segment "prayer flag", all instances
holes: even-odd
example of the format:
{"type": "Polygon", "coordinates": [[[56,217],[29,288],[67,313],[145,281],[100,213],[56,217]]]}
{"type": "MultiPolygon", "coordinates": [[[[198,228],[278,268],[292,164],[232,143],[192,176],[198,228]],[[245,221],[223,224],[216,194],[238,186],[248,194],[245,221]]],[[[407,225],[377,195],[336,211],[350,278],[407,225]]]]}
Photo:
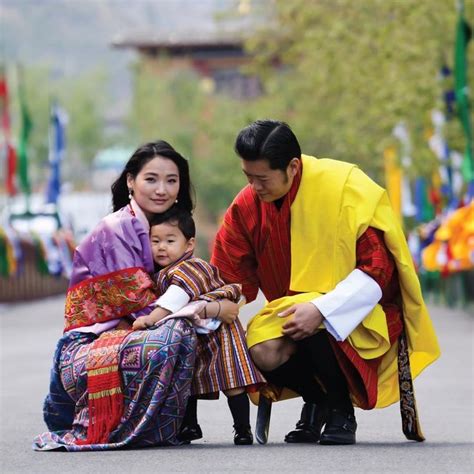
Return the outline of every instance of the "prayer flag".
{"type": "Polygon", "coordinates": [[[439,110],[432,110],[431,114],[431,118],[433,125],[433,132],[428,141],[429,146],[438,159],[439,165],[438,169],[439,179],[439,191],[450,208],[453,203],[454,199],[452,183],[453,179],[453,172],[450,161],[450,152],[448,144],[445,138],[445,134],[446,118],[443,112],[439,110]]]}
{"type": "Polygon", "coordinates": [[[61,190],[60,165],[64,157],[66,146],[66,135],[67,115],[57,104],[53,104],[51,112],[49,144],[49,152],[50,174],[47,190],[46,202],[56,204],[61,190]]]}
{"type": "Polygon", "coordinates": [[[402,224],[402,216],[401,212],[402,204],[401,196],[402,180],[402,171],[397,162],[397,157],[395,147],[387,147],[384,151],[385,181],[386,189],[395,214],[399,219],[402,224]]]}
{"type": "Polygon", "coordinates": [[[417,222],[422,223],[428,222],[435,218],[435,214],[434,209],[429,199],[428,194],[426,179],[422,177],[418,177],[415,182],[415,203],[417,210],[416,218],[417,222]]]}
{"type": "Polygon", "coordinates": [[[4,153],[4,160],[6,168],[5,173],[6,178],[5,183],[6,191],[8,195],[12,196],[16,194],[15,178],[16,174],[16,153],[11,141],[11,128],[9,110],[9,97],[7,80],[6,75],[2,68],[0,71],[0,117],[4,140],[4,144],[2,152],[4,153]]]}
{"type": "Polygon", "coordinates": [[[465,181],[469,183],[474,180],[473,145],[473,137],[469,107],[469,97],[467,71],[467,54],[468,44],[472,36],[472,31],[470,26],[464,18],[464,13],[463,2],[460,2],[458,19],[456,29],[454,60],[455,91],[457,112],[466,138],[466,145],[462,170],[465,181]]]}
{"type": "Polygon", "coordinates": [[[400,141],[400,153],[401,157],[400,162],[401,182],[400,184],[401,190],[400,189],[401,196],[401,213],[403,217],[413,217],[416,213],[416,208],[413,202],[409,177],[409,171],[412,165],[411,152],[411,145],[409,133],[407,126],[403,122],[399,122],[394,128],[392,133],[400,141]]]}
{"type": "Polygon", "coordinates": [[[24,194],[28,197],[31,193],[31,189],[28,172],[28,154],[27,150],[29,138],[32,128],[32,123],[28,109],[25,100],[24,92],[22,83],[20,81],[19,88],[20,114],[21,120],[20,137],[18,151],[18,168],[20,187],[24,194]]]}

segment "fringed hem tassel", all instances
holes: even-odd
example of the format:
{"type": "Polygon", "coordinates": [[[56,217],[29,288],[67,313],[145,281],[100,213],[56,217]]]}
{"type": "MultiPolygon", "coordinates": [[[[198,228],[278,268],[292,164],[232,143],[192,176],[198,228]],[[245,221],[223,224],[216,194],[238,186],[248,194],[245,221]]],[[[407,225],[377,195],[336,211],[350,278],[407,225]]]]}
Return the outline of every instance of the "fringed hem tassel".
{"type": "Polygon", "coordinates": [[[119,425],[124,410],[124,399],[121,387],[121,377],[119,369],[119,354],[121,345],[124,339],[130,332],[129,330],[115,330],[103,333],[98,339],[94,341],[93,346],[89,351],[86,365],[88,378],[87,382],[89,417],[87,436],[86,440],[77,440],[76,444],[82,445],[89,444],[101,444],[109,442],[110,433],[119,425]]]}

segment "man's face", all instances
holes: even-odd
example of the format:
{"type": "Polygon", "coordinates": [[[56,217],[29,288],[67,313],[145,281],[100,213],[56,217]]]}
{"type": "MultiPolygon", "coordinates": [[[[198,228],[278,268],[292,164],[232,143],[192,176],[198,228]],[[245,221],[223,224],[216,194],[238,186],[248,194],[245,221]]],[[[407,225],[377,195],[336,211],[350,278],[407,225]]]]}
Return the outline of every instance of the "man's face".
{"type": "Polygon", "coordinates": [[[268,160],[264,159],[253,161],[240,160],[243,172],[246,176],[248,181],[260,199],[265,202],[272,202],[279,199],[287,194],[290,189],[298,169],[300,160],[294,157],[291,161],[285,171],[279,169],[275,170],[271,169],[268,160]]]}

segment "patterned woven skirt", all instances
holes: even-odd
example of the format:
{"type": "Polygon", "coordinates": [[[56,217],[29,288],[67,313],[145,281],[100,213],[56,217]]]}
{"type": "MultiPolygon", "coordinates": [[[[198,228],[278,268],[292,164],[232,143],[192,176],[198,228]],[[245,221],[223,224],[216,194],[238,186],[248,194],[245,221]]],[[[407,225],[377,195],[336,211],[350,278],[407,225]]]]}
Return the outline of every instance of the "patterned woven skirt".
{"type": "Polygon", "coordinates": [[[49,450],[58,449],[74,451],[116,449],[123,447],[167,446],[181,444],[176,438],[190,393],[196,350],[196,336],[194,330],[185,319],[173,319],[153,330],[131,332],[125,339],[120,350],[120,368],[124,398],[124,411],[119,426],[111,433],[108,444],[76,445],[76,440],[86,440],[89,421],[86,362],[89,347],[97,336],[93,334],[73,332],[59,340],[52,372],[50,392],[45,401],[44,416],[49,431],[35,438],[33,448],[37,450],[49,450]]]}
{"type": "Polygon", "coordinates": [[[260,386],[266,382],[252,361],[246,343],[244,330],[239,320],[231,324],[223,324],[215,331],[209,334],[199,334],[193,383],[191,392],[199,398],[216,399],[221,391],[237,388],[245,388],[247,392],[257,391],[260,386]]]}

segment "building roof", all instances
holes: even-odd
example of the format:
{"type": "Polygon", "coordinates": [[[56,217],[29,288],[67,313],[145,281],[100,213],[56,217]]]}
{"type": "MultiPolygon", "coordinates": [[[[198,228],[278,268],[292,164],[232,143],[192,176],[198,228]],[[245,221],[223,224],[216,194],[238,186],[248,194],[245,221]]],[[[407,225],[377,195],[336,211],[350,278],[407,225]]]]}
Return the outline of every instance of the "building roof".
{"type": "Polygon", "coordinates": [[[161,50],[176,53],[176,54],[202,50],[242,49],[244,39],[241,33],[211,31],[190,32],[186,31],[181,32],[166,32],[147,34],[142,33],[126,36],[118,36],[113,39],[112,46],[116,48],[129,48],[141,50],[161,50]]]}

